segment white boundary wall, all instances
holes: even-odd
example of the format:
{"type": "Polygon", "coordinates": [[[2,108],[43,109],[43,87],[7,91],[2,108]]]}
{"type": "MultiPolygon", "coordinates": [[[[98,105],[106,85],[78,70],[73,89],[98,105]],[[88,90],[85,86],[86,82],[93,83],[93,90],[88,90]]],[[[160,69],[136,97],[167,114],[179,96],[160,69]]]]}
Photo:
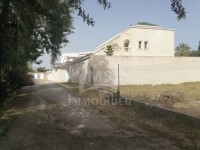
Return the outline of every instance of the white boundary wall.
{"type": "Polygon", "coordinates": [[[48,80],[50,80],[54,82],[67,82],[68,80],[68,74],[66,70],[67,69],[63,69],[57,68],[58,69],[54,69],[48,73],[48,78],[47,76],[48,80]]]}
{"type": "Polygon", "coordinates": [[[45,73],[41,72],[42,73],[34,73],[34,77],[35,79],[39,79],[44,80],[45,78],[45,73]]]}
{"type": "Polygon", "coordinates": [[[108,86],[112,86],[117,84],[117,67],[119,63],[120,69],[120,74],[119,72],[120,80],[120,85],[143,84],[175,84],[185,82],[191,82],[200,81],[200,57],[142,57],[120,56],[92,56],[88,59],[77,62],[73,64],[68,67],[69,73],[69,81],[75,83],[86,84],[101,85],[108,86]]]}
{"type": "Polygon", "coordinates": [[[53,69],[53,70],[42,73],[34,73],[34,78],[37,79],[43,80],[47,80],[55,82],[67,82],[69,77],[67,76],[69,76],[67,71],[65,70],[67,69],[63,69],[57,68],[58,69],[53,69]]]}

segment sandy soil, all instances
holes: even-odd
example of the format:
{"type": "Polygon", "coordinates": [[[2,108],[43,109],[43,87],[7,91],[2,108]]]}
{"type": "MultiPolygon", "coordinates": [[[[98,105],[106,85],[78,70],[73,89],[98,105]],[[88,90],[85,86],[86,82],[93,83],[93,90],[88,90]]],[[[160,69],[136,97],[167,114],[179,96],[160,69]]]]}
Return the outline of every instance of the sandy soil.
{"type": "Polygon", "coordinates": [[[113,120],[94,109],[94,107],[83,105],[74,105],[70,99],[71,95],[67,91],[67,90],[52,83],[46,82],[41,82],[33,86],[25,87],[19,95],[19,99],[27,101],[21,106],[14,107],[5,111],[3,115],[0,119],[9,119],[15,117],[12,127],[0,143],[0,150],[80,150],[91,150],[95,149],[108,150],[157,150],[155,149],[164,150],[179,150],[175,143],[153,132],[153,131],[142,124],[143,121],[138,118],[133,118],[131,122],[125,123],[113,120]]]}

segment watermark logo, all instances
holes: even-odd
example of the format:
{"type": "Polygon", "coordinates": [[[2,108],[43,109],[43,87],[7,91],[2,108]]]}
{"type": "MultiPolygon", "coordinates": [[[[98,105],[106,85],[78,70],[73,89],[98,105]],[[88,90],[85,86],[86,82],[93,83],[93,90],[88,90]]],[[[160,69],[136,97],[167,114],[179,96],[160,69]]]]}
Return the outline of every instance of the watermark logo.
{"type": "Polygon", "coordinates": [[[116,106],[114,105],[123,106],[125,105],[128,106],[132,105],[131,100],[132,99],[127,98],[123,98],[117,99],[113,97],[114,98],[108,99],[102,98],[101,94],[99,97],[95,98],[80,98],[74,97],[70,95],[69,95],[68,99],[69,103],[69,105],[74,106],[80,106],[95,105],[95,106],[98,105],[102,106],[109,105],[116,106]]]}

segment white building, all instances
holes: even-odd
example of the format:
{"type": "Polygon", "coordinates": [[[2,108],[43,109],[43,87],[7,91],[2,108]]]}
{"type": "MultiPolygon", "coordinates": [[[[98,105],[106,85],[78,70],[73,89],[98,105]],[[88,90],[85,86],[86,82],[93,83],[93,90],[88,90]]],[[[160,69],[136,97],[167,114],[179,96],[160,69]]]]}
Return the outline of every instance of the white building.
{"type": "Polygon", "coordinates": [[[104,51],[105,51],[108,45],[112,45],[112,47],[114,51],[114,55],[119,56],[174,56],[174,30],[172,29],[168,29],[162,28],[159,26],[144,22],[140,22],[135,25],[130,27],[107,41],[98,46],[96,49],[95,55],[106,55],[104,51]]]}
{"type": "Polygon", "coordinates": [[[61,59],[61,63],[70,62],[77,60],[77,59],[87,55],[90,54],[91,54],[93,53],[89,51],[87,52],[73,53],[62,54],[60,58],[61,59]]]}

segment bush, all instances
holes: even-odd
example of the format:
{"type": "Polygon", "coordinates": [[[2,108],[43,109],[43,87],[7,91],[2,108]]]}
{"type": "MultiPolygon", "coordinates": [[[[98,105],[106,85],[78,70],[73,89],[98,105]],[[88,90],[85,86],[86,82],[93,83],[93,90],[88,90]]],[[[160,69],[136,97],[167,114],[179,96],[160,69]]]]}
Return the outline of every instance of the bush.
{"type": "Polygon", "coordinates": [[[6,98],[10,96],[16,91],[22,87],[27,73],[28,72],[24,69],[16,69],[14,70],[7,70],[3,72],[5,73],[1,73],[0,78],[0,103],[2,103],[6,98]]]}

